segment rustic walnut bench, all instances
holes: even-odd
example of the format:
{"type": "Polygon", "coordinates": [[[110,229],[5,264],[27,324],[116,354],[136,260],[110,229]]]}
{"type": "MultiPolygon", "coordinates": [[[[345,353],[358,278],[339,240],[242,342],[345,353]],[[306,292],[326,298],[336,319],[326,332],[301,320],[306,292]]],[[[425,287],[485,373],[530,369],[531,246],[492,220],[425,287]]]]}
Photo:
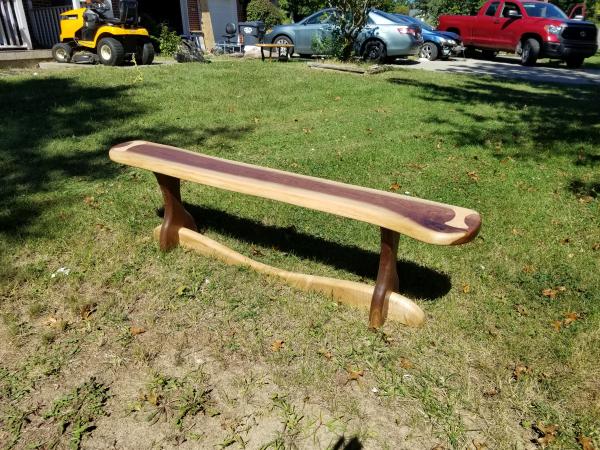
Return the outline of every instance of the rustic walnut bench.
{"type": "Polygon", "coordinates": [[[414,302],[398,293],[397,256],[399,233],[428,243],[440,245],[454,245],[469,242],[477,235],[481,222],[479,214],[472,210],[386,192],[213,157],[169,146],[143,141],[121,143],[110,150],[110,158],[114,161],[154,172],[163,194],[165,211],[163,224],[155,229],[155,236],[160,242],[160,248],[166,251],[178,245],[193,249],[204,255],[216,257],[230,264],[248,266],[262,273],[273,275],[302,290],[319,292],[346,304],[370,310],[369,324],[373,329],[382,326],[387,317],[412,326],[419,326],[424,321],[424,313],[414,302]],[[180,193],[180,183],[182,179],[237,192],[285,202],[374,224],[381,227],[381,253],[376,286],[349,281],[285,271],[250,259],[220,244],[197,232],[195,221],[183,206],[180,193]]]}

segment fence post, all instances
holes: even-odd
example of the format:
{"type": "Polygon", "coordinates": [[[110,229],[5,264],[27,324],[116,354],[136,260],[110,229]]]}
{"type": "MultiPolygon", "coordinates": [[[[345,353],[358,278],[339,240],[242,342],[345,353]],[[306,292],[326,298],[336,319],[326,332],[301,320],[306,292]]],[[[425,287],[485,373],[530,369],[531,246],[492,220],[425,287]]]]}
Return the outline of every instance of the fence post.
{"type": "Polygon", "coordinates": [[[28,50],[32,50],[32,43],[29,31],[28,24],[24,9],[22,0],[15,0],[14,4],[17,22],[23,43],[25,44],[28,50]]]}

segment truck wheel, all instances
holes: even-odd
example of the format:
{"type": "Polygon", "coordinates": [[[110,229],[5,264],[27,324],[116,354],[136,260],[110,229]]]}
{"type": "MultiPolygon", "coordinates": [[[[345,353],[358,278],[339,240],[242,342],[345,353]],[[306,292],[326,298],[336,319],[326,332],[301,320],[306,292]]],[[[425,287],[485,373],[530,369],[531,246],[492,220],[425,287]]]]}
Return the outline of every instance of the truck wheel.
{"type": "Polygon", "coordinates": [[[61,63],[69,63],[72,57],[73,49],[69,44],[61,43],[56,43],[52,48],[52,55],[55,61],[61,63]]]}
{"type": "Polygon", "coordinates": [[[97,44],[97,54],[101,63],[108,66],[113,66],[122,65],[124,61],[125,53],[123,45],[117,40],[113,38],[104,38],[97,44]]]}
{"type": "Polygon", "coordinates": [[[536,62],[540,53],[540,44],[537,40],[533,38],[529,38],[523,43],[521,55],[521,64],[525,66],[533,66],[536,62]]]}
{"type": "Polygon", "coordinates": [[[436,44],[427,40],[421,47],[419,52],[419,56],[428,60],[431,61],[438,59],[439,54],[439,50],[436,44]]]}
{"type": "Polygon", "coordinates": [[[568,68],[574,68],[572,69],[580,68],[583,64],[585,58],[580,56],[571,56],[566,59],[566,63],[568,68]]]}
{"type": "Polygon", "coordinates": [[[146,42],[136,47],[136,52],[134,56],[135,62],[138,65],[148,65],[152,64],[155,55],[153,46],[151,42],[146,42]]]}

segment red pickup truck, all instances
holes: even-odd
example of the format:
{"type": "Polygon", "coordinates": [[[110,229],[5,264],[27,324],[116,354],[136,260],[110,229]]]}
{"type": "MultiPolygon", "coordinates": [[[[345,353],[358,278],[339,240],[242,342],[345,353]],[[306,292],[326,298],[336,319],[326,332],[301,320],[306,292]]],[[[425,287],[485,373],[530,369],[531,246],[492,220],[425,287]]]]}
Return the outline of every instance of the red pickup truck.
{"type": "Polygon", "coordinates": [[[479,49],[487,56],[494,56],[497,51],[515,52],[520,56],[522,65],[534,65],[539,57],[565,60],[568,67],[576,68],[581,66],[585,58],[593,55],[598,51],[597,28],[593,23],[569,19],[565,13],[553,4],[541,1],[518,1],[488,0],[475,16],[458,16],[446,15],[440,16],[438,30],[455,32],[462,37],[463,43],[468,49],[479,49]]]}

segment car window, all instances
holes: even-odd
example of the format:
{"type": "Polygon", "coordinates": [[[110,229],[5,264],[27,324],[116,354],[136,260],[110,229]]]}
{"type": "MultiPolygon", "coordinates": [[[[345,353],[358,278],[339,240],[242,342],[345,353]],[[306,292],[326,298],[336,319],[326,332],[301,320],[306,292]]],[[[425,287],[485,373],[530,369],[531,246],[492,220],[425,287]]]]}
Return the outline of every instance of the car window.
{"type": "Polygon", "coordinates": [[[395,24],[400,23],[400,19],[382,11],[378,11],[377,13],[373,12],[369,12],[369,18],[372,19],[374,24],[380,25],[384,25],[395,24]]]}
{"type": "Polygon", "coordinates": [[[497,12],[500,2],[493,2],[488,8],[486,12],[485,13],[486,16],[495,16],[496,12],[497,12]]]}
{"type": "Polygon", "coordinates": [[[507,18],[511,17],[509,16],[510,11],[515,11],[520,14],[521,14],[520,10],[517,4],[509,2],[505,2],[502,12],[502,17],[507,18]]]}
{"type": "Polygon", "coordinates": [[[549,3],[529,2],[524,2],[523,6],[529,17],[555,18],[562,19],[566,19],[567,17],[565,13],[553,4],[549,3]]]}
{"type": "Polygon", "coordinates": [[[310,24],[321,24],[332,23],[334,18],[334,14],[333,11],[324,11],[312,17],[305,23],[310,24]]]}

